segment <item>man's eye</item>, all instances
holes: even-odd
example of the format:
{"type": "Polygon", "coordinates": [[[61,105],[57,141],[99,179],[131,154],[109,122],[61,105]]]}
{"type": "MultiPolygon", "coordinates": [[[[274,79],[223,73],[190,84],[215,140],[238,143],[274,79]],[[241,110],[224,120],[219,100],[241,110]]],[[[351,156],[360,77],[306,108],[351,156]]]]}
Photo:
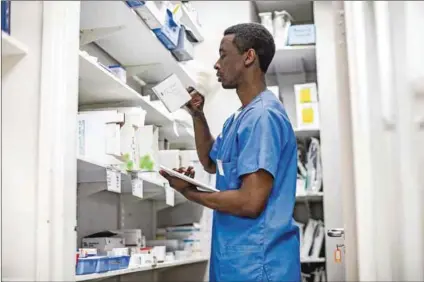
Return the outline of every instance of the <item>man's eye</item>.
{"type": "Polygon", "coordinates": [[[220,59],[222,59],[226,56],[224,55],[222,55],[221,54],[220,59]]]}

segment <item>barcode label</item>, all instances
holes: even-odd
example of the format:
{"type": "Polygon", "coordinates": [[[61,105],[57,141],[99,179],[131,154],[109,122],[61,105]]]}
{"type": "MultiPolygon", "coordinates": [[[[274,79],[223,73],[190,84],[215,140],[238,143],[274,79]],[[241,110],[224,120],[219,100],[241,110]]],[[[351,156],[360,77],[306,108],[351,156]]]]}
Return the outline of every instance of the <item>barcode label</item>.
{"type": "Polygon", "coordinates": [[[132,186],[132,192],[133,196],[140,197],[138,198],[143,198],[143,180],[141,180],[138,176],[138,174],[135,174],[133,175],[132,176],[131,182],[132,186]]]}
{"type": "Polygon", "coordinates": [[[107,186],[107,190],[113,192],[117,193],[121,193],[121,173],[115,169],[107,168],[106,171],[107,171],[106,176],[107,186]]]}
{"type": "Polygon", "coordinates": [[[85,120],[79,120],[78,123],[78,145],[79,155],[85,155],[85,120]]]}

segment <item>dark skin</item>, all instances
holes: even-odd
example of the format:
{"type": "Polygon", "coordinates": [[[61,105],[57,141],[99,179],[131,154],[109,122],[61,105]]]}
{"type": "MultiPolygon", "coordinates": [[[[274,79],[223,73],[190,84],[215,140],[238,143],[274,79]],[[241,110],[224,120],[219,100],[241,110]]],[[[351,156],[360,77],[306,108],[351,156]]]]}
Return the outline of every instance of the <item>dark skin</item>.
{"type": "MultiPolygon", "coordinates": [[[[240,189],[211,193],[200,192],[191,184],[178,178],[172,176],[161,170],[161,175],[165,177],[169,182],[171,187],[183,194],[187,199],[212,209],[225,213],[240,217],[255,218],[259,217],[265,208],[272,189],[274,179],[271,174],[264,170],[259,170],[254,173],[243,175],[240,189]]],[[[225,35],[221,42],[219,52],[220,56],[214,67],[217,71],[218,81],[222,83],[223,88],[228,89],[232,89],[236,88],[238,95],[243,107],[250,103],[256,96],[266,89],[265,76],[260,68],[258,58],[254,49],[250,49],[245,52],[241,53],[234,44],[234,35],[225,35]]],[[[195,141],[199,159],[205,170],[210,173],[216,173],[216,164],[209,158],[209,153],[214,143],[214,139],[211,133],[203,111],[204,101],[204,96],[191,87],[188,90],[192,96],[192,100],[186,105],[193,118],[195,135],[195,141]]],[[[175,170],[194,178],[194,172],[192,166],[188,168],[180,168],[175,170]]]]}

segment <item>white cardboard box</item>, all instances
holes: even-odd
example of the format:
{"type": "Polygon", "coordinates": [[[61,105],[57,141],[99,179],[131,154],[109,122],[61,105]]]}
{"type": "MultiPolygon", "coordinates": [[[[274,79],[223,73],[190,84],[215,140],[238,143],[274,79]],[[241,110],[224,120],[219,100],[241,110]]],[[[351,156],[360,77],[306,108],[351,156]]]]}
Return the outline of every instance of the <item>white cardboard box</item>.
{"type": "Polygon", "coordinates": [[[168,111],[172,113],[179,109],[190,101],[191,97],[181,82],[175,74],[172,74],[163,81],[156,85],[152,89],[168,110],[168,111]]]}
{"type": "Polygon", "coordinates": [[[124,115],[115,110],[109,110],[105,111],[91,111],[79,112],[77,118],[77,157],[91,159],[105,165],[116,164],[121,164],[121,161],[109,154],[119,154],[120,149],[119,134],[119,124],[124,122],[124,115]]]}
{"type": "Polygon", "coordinates": [[[150,29],[154,29],[161,28],[165,24],[166,16],[166,7],[167,9],[166,1],[127,1],[127,3],[130,7],[136,11],[136,12],[143,20],[150,29]]]}
{"type": "Polygon", "coordinates": [[[140,158],[140,162],[138,168],[138,169],[146,171],[153,170],[157,171],[159,168],[158,156],[159,152],[159,128],[153,125],[147,125],[140,127],[137,133],[136,137],[136,141],[138,145],[140,158]],[[153,161],[152,168],[148,163],[153,161]]]}
{"type": "Polygon", "coordinates": [[[120,235],[125,241],[125,245],[128,246],[144,247],[143,245],[143,241],[142,230],[140,229],[122,229],[118,230],[113,230],[111,231],[120,235]]]}
{"type": "Polygon", "coordinates": [[[112,251],[113,248],[120,248],[125,247],[125,240],[124,238],[114,237],[103,237],[99,238],[83,238],[82,241],[82,247],[85,248],[96,248],[98,251],[100,256],[101,255],[107,254],[108,251],[112,251]]]}
{"type": "Polygon", "coordinates": [[[181,167],[180,151],[178,150],[160,150],[159,153],[159,163],[164,166],[172,169],[181,167]]]}

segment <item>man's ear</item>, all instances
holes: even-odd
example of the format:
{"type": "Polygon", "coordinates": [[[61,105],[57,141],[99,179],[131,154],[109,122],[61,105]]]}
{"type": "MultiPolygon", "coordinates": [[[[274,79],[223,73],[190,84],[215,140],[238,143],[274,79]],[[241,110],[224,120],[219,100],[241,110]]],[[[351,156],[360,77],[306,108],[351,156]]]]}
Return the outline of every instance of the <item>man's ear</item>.
{"type": "Polygon", "coordinates": [[[255,62],[256,58],[256,51],[252,48],[251,48],[247,50],[245,54],[245,66],[248,67],[252,65],[255,62]]]}

